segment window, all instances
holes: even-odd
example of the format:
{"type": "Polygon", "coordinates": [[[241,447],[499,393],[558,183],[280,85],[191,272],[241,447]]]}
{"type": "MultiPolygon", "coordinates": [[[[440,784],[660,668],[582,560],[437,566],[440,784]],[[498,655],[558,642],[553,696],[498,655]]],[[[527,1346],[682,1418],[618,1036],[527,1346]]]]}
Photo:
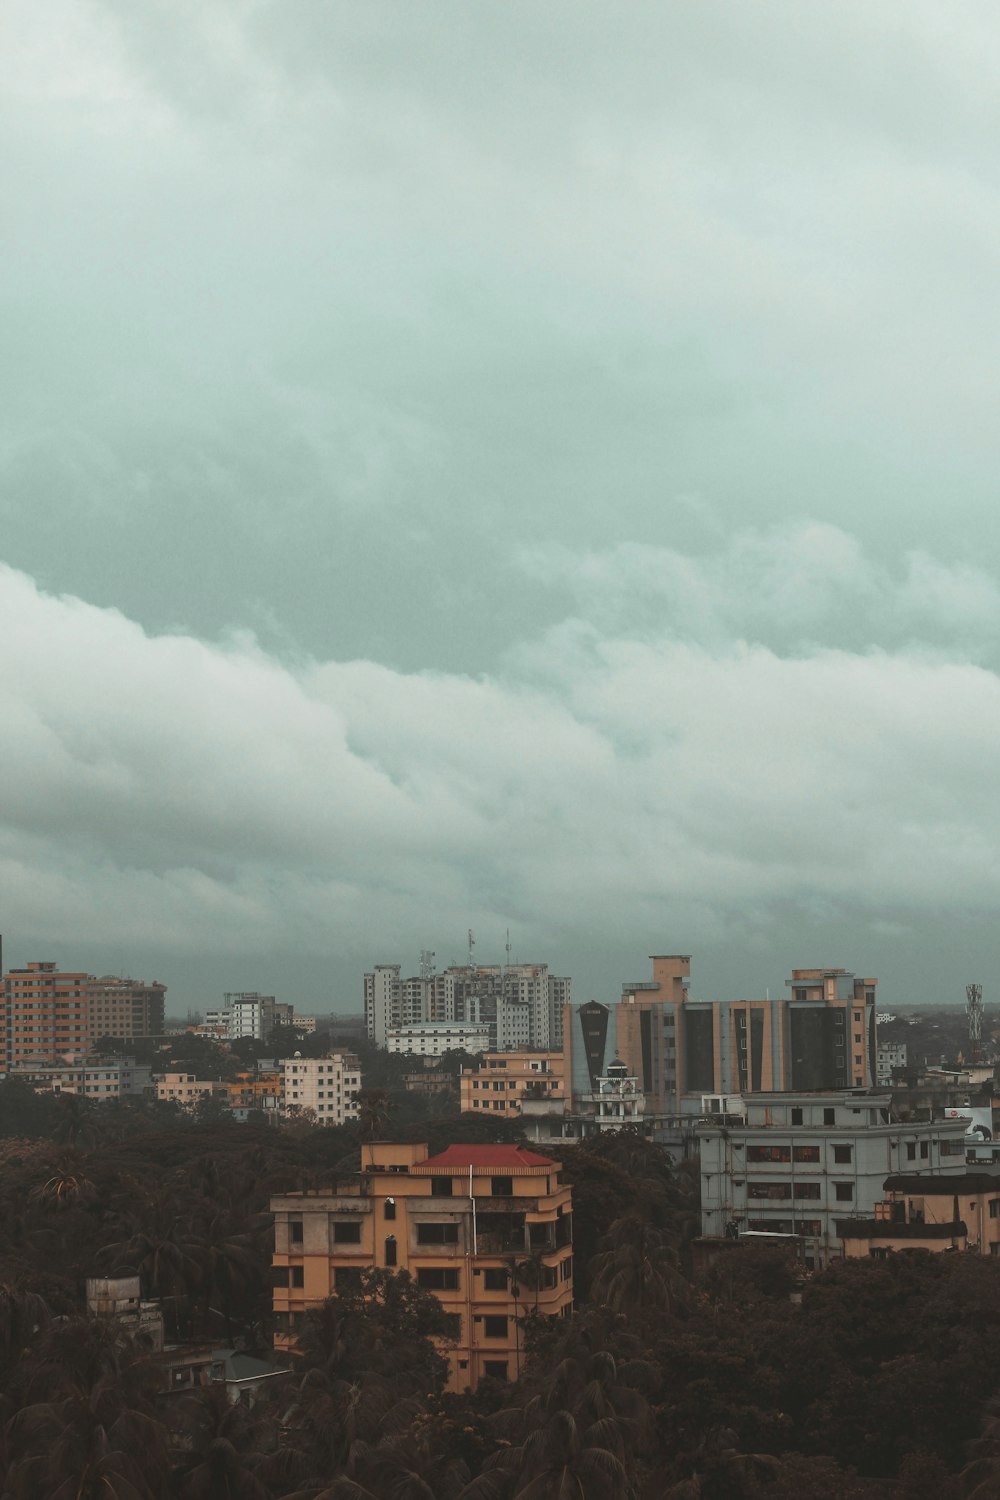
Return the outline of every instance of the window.
{"type": "Polygon", "coordinates": [[[333,1221],[333,1243],[344,1244],[361,1244],[361,1222],[345,1222],[333,1221]]]}
{"type": "Polygon", "coordinates": [[[821,1196],[821,1185],[819,1181],[813,1181],[811,1182],[799,1183],[795,1185],[793,1197],[798,1200],[818,1200],[821,1196]]]}
{"type": "Polygon", "coordinates": [[[993,1219],[1000,1217],[1000,1199],[992,1199],[989,1203],[989,1217],[993,1219]]]}
{"type": "Polygon", "coordinates": [[[835,1108],[824,1108],[824,1126],[833,1126],[836,1122],[835,1108]]]}
{"type": "Polygon", "coordinates": [[[495,1291],[505,1291],[507,1286],[507,1271],[500,1268],[486,1268],[483,1274],[483,1282],[484,1290],[495,1291]]]}
{"type": "Polygon", "coordinates": [[[907,1160],[915,1160],[916,1156],[916,1145],[912,1142],[908,1142],[906,1148],[907,1156],[907,1160]]]}
{"type": "Polygon", "coordinates": [[[417,1270],[417,1284],[429,1290],[457,1290],[459,1285],[459,1274],[458,1269],[434,1267],[422,1267],[417,1270]]]}
{"type": "Polygon", "coordinates": [[[782,1200],[791,1198],[792,1190],[791,1183],[773,1183],[749,1182],[747,1192],[750,1199],[782,1200]]]}
{"type": "Polygon", "coordinates": [[[290,1283],[292,1287],[300,1289],[304,1287],[304,1266],[294,1266],[290,1268],[291,1270],[291,1279],[290,1283]]]}
{"type": "Polygon", "coordinates": [[[385,1220],[395,1220],[396,1216],[396,1206],[394,1198],[389,1197],[384,1201],[383,1214],[385,1220]]]}
{"type": "Polygon", "coordinates": [[[360,1267],[335,1267],[334,1272],[334,1288],[338,1291],[355,1290],[360,1287],[362,1271],[360,1267]]]}
{"type": "Polygon", "coordinates": [[[432,1196],[453,1196],[453,1180],[449,1177],[432,1177],[431,1182],[431,1192],[432,1196]]]}
{"type": "Polygon", "coordinates": [[[486,1338],[506,1338],[508,1334],[508,1317],[499,1315],[488,1315],[483,1317],[483,1330],[486,1338]]]}
{"type": "Polygon", "coordinates": [[[458,1244],[458,1225],[454,1223],[417,1223],[417,1243],[421,1245],[432,1244],[458,1244]]]}
{"type": "Polygon", "coordinates": [[[496,1176],[491,1179],[491,1190],[492,1196],[507,1197],[513,1196],[513,1187],[512,1178],[508,1176],[496,1176]]]}
{"type": "Polygon", "coordinates": [[[834,1145],[833,1150],[834,1162],[837,1164],[851,1164],[853,1157],[853,1148],[849,1145],[834,1145]]]}
{"type": "Polygon", "coordinates": [[[571,1255],[561,1263],[560,1270],[560,1276],[562,1281],[566,1281],[572,1279],[573,1269],[573,1259],[571,1255]]]}
{"type": "Polygon", "coordinates": [[[793,1160],[798,1163],[818,1163],[820,1159],[820,1150],[818,1146],[812,1145],[796,1145],[793,1151],[793,1160]]]}
{"type": "Polygon", "coordinates": [[[304,1232],[303,1227],[303,1221],[300,1219],[291,1219],[289,1222],[289,1237],[292,1244],[302,1244],[304,1232]]]}
{"type": "Polygon", "coordinates": [[[920,1158],[923,1160],[927,1160],[929,1156],[929,1144],[926,1140],[920,1142],[920,1158]]]}
{"type": "Polygon", "coordinates": [[[800,1107],[793,1107],[791,1110],[791,1124],[794,1126],[801,1126],[803,1123],[803,1109],[800,1107]]]}
{"type": "Polygon", "coordinates": [[[508,1376],[508,1365],[506,1361],[488,1360],[483,1364],[484,1376],[507,1382],[508,1376]]]}
{"type": "MultiPolygon", "coordinates": [[[[276,1266],[272,1268],[272,1286],[276,1288],[287,1287],[289,1284],[289,1271],[288,1267],[276,1266]]],[[[993,1212],[991,1207],[991,1217],[993,1212]]]]}
{"type": "Polygon", "coordinates": [[[747,1159],[751,1162],[779,1162],[786,1163],[791,1160],[791,1147],[786,1145],[750,1145],[747,1151],[747,1159]]]}
{"type": "Polygon", "coordinates": [[[854,1184],[839,1182],[835,1184],[835,1196],[837,1201],[852,1201],[854,1197],[854,1184]]]}
{"type": "Polygon", "coordinates": [[[386,1237],[384,1244],[384,1264],[388,1267],[394,1267],[397,1263],[397,1243],[394,1235],[390,1235],[386,1237]]]}

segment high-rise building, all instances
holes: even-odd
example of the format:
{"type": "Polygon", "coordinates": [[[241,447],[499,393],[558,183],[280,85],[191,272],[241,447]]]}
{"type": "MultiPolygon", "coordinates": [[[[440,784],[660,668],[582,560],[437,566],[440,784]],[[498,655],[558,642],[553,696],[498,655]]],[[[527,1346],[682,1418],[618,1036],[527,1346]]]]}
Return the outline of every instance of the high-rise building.
{"type": "Polygon", "coordinates": [[[2,1069],[9,1070],[37,1063],[75,1062],[87,1053],[91,1041],[89,985],[92,977],[82,972],[61,973],[54,962],[32,962],[23,968],[11,969],[2,979],[4,1012],[2,1069]]]}
{"type": "Polygon", "coordinates": [[[284,1080],[282,1116],[289,1119],[308,1111],[319,1125],[341,1125],[358,1120],[359,1108],[354,1096],[361,1088],[360,1062],[353,1055],[337,1053],[318,1058],[305,1058],[298,1056],[282,1060],[284,1080]]]}
{"type": "Polygon", "coordinates": [[[155,981],[150,984],[137,980],[112,976],[89,979],[87,987],[90,1009],[90,1030],[94,1043],[105,1037],[128,1040],[162,1035],[164,1031],[164,1017],[166,986],[155,981]]]}
{"type": "Polygon", "coordinates": [[[624,985],[616,1016],[616,1037],[619,1056],[641,1081],[648,1108],[659,1114],[698,1114],[704,1095],[740,1095],[779,1090],[815,1090],[871,1087],[875,1080],[875,979],[859,978],[840,968],[795,969],[786,984],[789,995],[773,998],[725,1001],[698,1001],[689,994],[690,957],[683,955],[654,955],[652,981],[624,985]]]}
{"type": "Polygon", "coordinates": [[[400,965],[379,965],[365,975],[364,992],[367,1033],[374,1045],[385,1047],[390,1033],[423,1022],[459,1023],[488,1028],[491,1046],[504,1051],[528,1048],[561,1048],[564,1007],[571,1001],[571,979],[550,974],[546,964],[470,965],[454,965],[443,971],[401,979],[400,965]]]}
{"type": "Polygon", "coordinates": [[[573,1301],[572,1200],[570,1188],[561,1184],[559,1163],[519,1146],[454,1145],[431,1157],[425,1145],[373,1143],[362,1146],[361,1175],[332,1189],[280,1195],[270,1201],[275,1223],[274,1296],[275,1349],[292,1349],[305,1313],[344,1289],[356,1286],[361,1272],[368,1269],[404,1270],[438,1298],[452,1328],[440,1349],[449,1362],[451,1390],[475,1389],[482,1378],[516,1379],[524,1354],[523,1318],[535,1314],[549,1318],[569,1315],[573,1301]]]}
{"type": "Polygon", "coordinates": [[[257,992],[227,992],[224,997],[225,1009],[221,1014],[226,1019],[228,1040],[246,1038],[267,1041],[275,1027],[291,1025],[294,1008],[291,1004],[277,1002],[274,996],[264,995],[257,992]]]}

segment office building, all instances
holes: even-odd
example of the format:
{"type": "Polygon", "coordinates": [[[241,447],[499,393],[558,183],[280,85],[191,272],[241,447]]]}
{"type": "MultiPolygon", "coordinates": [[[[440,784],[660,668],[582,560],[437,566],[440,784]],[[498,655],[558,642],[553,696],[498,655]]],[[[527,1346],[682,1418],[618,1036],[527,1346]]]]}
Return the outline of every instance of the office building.
{"type": "Polygon", "coordinates": [[[774,998],[726,1001],[698,1001],[689,993],[690,959],[687,955],[654,955],[652,980],[623,985],[616,1016],[616,1038],[619,1057],[642,1084],[647,1110],[664,1115],[698,1115],[703,1095],[746,1095],[779,1090],[807,1091],[871,1087],[875,1080],[875,979],[860,979],[842,969],[795,969],[786,984],[787,995],[774,998]]]}
{"type": "Polygon", "coordinates": [[[894,1118],[888,1092],[848,1090],[810,1094],[762,1093],[745,1098],[742,1115],[702,1120],[694,1127],[699,1146],[702,1196],[702,1231],[705,1236],[734,1237],[747,1232],[801,1236],[807,1266],[821,1266],[844,1255],[838,1221],[853,1216],[872,1217],[889,1174],[960,1176],[965,1170],[967,1120],[902,1123],[894,1118]]]}
{"type": "Polygon", "coordinates": [[[95,1043],[104,1038],[127,1041],[163,1035],[166,986],[155,981],[150,984],[129,978],[104,976],[89,980],[86,988],[90,1007],[89,1023],[91,1035],[95,1043]]]}
{"type": "Polygon", "coordinates": [[[416,1282],[438,1298],[451,1326],[450,1337],[439,1345],[449,1364],[451,1390],[475,1389],[483,1378],[515,1380],[523,1361],[523,1319],[529,1313],[552,1317],[569,1315],[573,1305],[572,1192],[560,1182],[559,1164],[520,1146],[455,1145],[430,1158],[425,1145],[374,1143],[362,1146],[361,1176],[330,1190],[282,1195],[270,1200],[275,1222],[274,1285],[275,1349],[292,1350],[305,1313],[342,1289],[355,1286],[363,1269],[407,1270],[416,1282]]]}

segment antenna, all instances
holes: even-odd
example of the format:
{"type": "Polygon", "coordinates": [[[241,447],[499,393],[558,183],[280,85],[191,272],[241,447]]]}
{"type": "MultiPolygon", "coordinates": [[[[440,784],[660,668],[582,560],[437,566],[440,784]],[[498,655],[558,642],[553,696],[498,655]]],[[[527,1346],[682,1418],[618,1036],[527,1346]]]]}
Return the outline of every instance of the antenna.
{"type": "Polygon", "coordinates": [[[509,926],[506,930],[506,960],[507,966],[509,969],[510,963],[511,947],[509,926]]]}
{"type": "Polygon", "coordinates": [[[470,928],[468,931],[468,959],[470,971],[474,966],[474,956],[475,938],[473,930],[470,928]]]}
{"type": "Polygon", "coordinates": [[[966,1012],[968,1024],[968,1034],[971,1045],[971,1061],[976,1064],[980,1059],[983,1015],[984,1009],[982,998],[982,985],[978,983],[969,983],[966,987],[966,995],[967,999],[966,1012]]]}
{"type": "Polygon", "coordinates": [[[420,975],[421,979],[426,981],[432,979],[434,972],[434,966],[435,952],[430,950],[423,949],[420,953],[420,975]]]}

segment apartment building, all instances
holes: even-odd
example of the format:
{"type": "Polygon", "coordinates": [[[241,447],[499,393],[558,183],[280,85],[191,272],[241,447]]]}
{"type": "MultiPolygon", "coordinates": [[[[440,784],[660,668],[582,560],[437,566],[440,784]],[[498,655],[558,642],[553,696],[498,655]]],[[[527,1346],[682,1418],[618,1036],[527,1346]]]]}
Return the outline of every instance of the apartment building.
{"type": "Polygon", "coordinates": [[[617,1053],[630,1072],[641,1080],[647,1109],[660,1114],[698,1115],[704,1094],[761,1094],[779,1090],[803,1091],[871,1087],[875,1080],[875,979],[860,979],[843,969],[795,969],[786,984],[787,995],[756,1000],[700,1001],[689,995],[691,957],[684,955],[654,955],[652,980],[623,985],[616,1016],[617,1053]]]}
{"type": "Polygon", "coordinates": [[[276,1026],[288,1026],[292,1025],[293,1005],[276,1001],[275,997],[254,992],[228,992],[224,995],[225,1007],[223,1011],[210,1013],[206,1019],[225,1022],[227,1029],[227,1036],[230,1041],[245,1038],[266,1041],[276,1026]]]}
{"type": "Polygon", "coordinates": [[[967,1250],[1000,1257],[1000,1175],[994,1172],[968,1170],[940,1178],[918,1174],[896,1174],[885,1179],[883,1198],[875,1204],[872,1216],[841,1220],[838,1227],[846,1258],[884,1258],[901,1250],[921,1248],[931,1251],[967,1250]]]}
{"type": "Polygon", "coordinates": [[[838,1222],[849,1217],[872,1218],[888,1175],[959,1177],[965,1170],[967,1120],[900,1122],[893,1117],[890,1093],[868,1090],[811,1093],[762,1093],[743,1100],[743,1116],[700,1121],[695,1127],[700,1153],[703,1236],[724,1237],[751,1231],[802,1236],[806,1265],[823,1266],[844,1254],[838,1222]]]}
{"type": "Polygon", "coordinates": [[[451,1390],[475,1389],[482,1378],[513,1380],[520,1370],[523,1353],[522,1319],[530,1312],[552,1317],[569,1315],[573,1297],[571,1190],[560,1182],[559,1164],[520,1146],[455,1145],[430,1158],[425,1145],[374,1143],[363,1146],[361,1176],[334,1189],[282,1195],[270,1200],[275,1222],[274,1301],[276,1351],[292,1351],[305,1311],[356,1282],[361,1270],[377,1268],[405,1271],[439,1299],[452,1329],[440,1346],[449,1363],[451,1390]]]}
{"type": "Polygon", "coordinates": [[[109,1062],[91,1059],[74,1064],[39,1065],[21,1065],[12,1073],[32,1085],[37,1092],[66,1093],[88,1098],[98,1102],[133,1096],[143,1096],[152,1093],[152,1068],[148,1065],[138,1064],[132,1059],[120,1059],[109,1062]]]}
{"type": "Polygon", "coordinates": [[[228,1102],[228,1091],[226,1083],[220,1080],[199,1080],[196,1075],[183,1072],[168,1072],[155,1080],[156,1099],[174,1101],[187,1110],[194,1109],[204,1098],[217,1097],[228,1102]]]}
{"type": "Polygon", "coordinates": [[[462,1112],[486,1111],[504,1118],[520,1117],[526,1100],[547,1105],[551,1112],[562,1112],[569,1108],[572,1101],[569,1064],[564,1052],[533,1051],[485,1052],[476,1066],[463,1069],[460,1081],[460,1099],[462,1112]]]}
{"type": "Polygon", "coordinates": [[[495,1049],[561,1048],[564,1007],[571,1002],[571,979],[550,974],[546,964],[470,965],[454,965],[438,974],[426,970],[419,975],[403,979],[399,965],[379,965],[365,975],[364,992],[367,1034],[375,1045],[387,1047],[390,1032],[425,1022],[483,1026],[490,1032],[488,1045],[495,1049]]]}
{"type": "Polygon", "coordinates": [[[28,1065],[78,1061],[87,1053],[91,1044],[89,983],[92,977],[82,972],[60,972],[54,962],[39,962],[10,970],[3,977],[4,1020],[0,1069],[10,1070],[28,1065]]]}
{"type": "Polygon", "coordinates": [[[885,1043],[879,1042],[877,1046],[876,1061],[876,1082],[881,1087],[890,1087],[893,1082],[894,1069],[906,1069],[908,1065],[908,1048],[906,1043],[885,1043]]]}
{"type": "Polygon", "coordinates": [[[163,1035],[166,986],[158,982],[148,984],[143,981],[112,976],[89,979],[86,989],[90,1008],[89,1023],[92,1037],[96,1041],[106,1037],[127,1041],[135,1039],[163,1035]]]}
{"type": "Polygon", "coordinates": [[[284,1074],[280,1069],[262,1069],[238,1072],[234,1080],[226,1081],[225,1086],[230,1106],[239,1118],[244,1118],[249,1111],[260,1111],[277,1119],[283,1102],[284,1074]]]}
{"type": "Polygon", "coordinates": [[[314,1059],[297,1056],[283,1061],[283,1116],[291,1119],[308,1111],[320,1125],[338,1126],[357,1120],[359,1109],[354,1096],[362,1087],[359,1061],[354,1055],[338,1053],[314,1059]]]}
{"type": "Polygon", "coordinates": [[[420,1022],[390,1030],[387,1036],[387,1050],[391,1053],[436,1057],[450,1050],[463,1050],[470,1053],[482,1053],[490,1046],[490,1033],[487,1028],[457,1023],[420,1022]]]}

